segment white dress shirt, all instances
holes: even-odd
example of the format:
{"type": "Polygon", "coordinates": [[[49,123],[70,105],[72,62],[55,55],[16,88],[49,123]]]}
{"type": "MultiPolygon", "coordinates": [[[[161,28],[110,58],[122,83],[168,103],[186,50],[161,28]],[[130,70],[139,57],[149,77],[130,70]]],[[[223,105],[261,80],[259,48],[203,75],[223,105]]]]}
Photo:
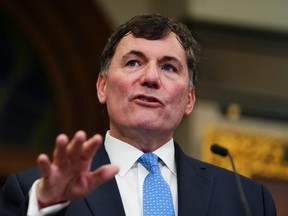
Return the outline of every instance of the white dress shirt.
{"type": "MultiPolygon", "coordinates": [[[[112,164],[118,165],[120,169],[119,173],[115,176],[122,200],[126,216],[139,216],[143,215],[142,210],[142,189],[145,177],[148,173],[147,169],[141,164],[137,162],[138,158],[144,153],[133,146],[119,140],[111,136],[108,131],[105,138],[105,147],[109,157],[112,164]]],[[[153,153],[157,155],[162,160],[159,164],[161,172],[166,182],[167,182],[171,189],[174,207],[176,216],[178,212],[177,184],[176,167],[174,152],[174,143],[172,138],[170,141],[165,144],[155,151],[153,153]]]]}
{"type": "MultiPolygon", "coordinates": [[[[120,193],[126,216],[142,216],[142,189],[145,177],[149,173],[144,166],[136,161],[144,153],[133,146],[115,138],[110,135],[109,130],[106,134],[104,144],[110,160],[112,164],[120,166],[120,172],[115,176],[120,193]]],[[[170,187],[174,205],[175,215],[178,215],[178,201],[176,166],[174,152],[174,143],[172,139],[155,151],[153,153],[157,155],[161,159],[159,164],[162,175],[170,187]]],[[[27,216],[42,216],[59,211],[68,205],[70,202],[58,204],[41,209],[39,209],[36,193],[36,187],[37,181],[32,186],[29,195],[29,202],[27,216]]]]}

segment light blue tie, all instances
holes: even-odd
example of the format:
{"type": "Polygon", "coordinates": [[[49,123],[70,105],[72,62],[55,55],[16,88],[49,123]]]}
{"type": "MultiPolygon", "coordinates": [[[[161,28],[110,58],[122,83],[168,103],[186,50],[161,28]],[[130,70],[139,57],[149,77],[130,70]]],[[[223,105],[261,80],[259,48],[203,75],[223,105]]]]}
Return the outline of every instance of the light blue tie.
{"type": "Polygon", "coordinates": [[[149,172],[144,181],[143,188],[143,216],[175,216],[172,197],[169,185],[167,183],[162,176],[160,169],[158,165],[158,156],[152,153],[144,153],[138,160],[149,172]]]}

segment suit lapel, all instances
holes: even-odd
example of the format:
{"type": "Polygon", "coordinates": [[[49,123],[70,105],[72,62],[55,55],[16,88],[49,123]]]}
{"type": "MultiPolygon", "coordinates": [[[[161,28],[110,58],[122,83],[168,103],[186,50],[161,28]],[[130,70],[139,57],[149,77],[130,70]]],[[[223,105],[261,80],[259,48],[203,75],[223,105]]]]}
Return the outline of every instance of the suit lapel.
{"type": "MultiPolygon", "coordinates": [[[[206,171],[205,167],[201,164],[185,155],[178,145],[175,143],[175,156],[177,168],[178,196],[178,216],[188,216],[192,215],[203,216],[207,215],[211,193],[212,191],[213,179],[206,171]]],[[[115,178],[112,179],[112,180],[102,185],[89,194],[85,199],[93,215],[98,216],[125,216],[124,208],[122,202],[115,178]]],[[[98,151],[96,156],[92,164],[92,170],[94,170],[100,166],[105,164],[110,163],[107,153],[103,144],[98,151]]]]}
{"type": "Polygon", "coordinates": [[[175,144],[175,154],[177,169],[178,194],[178,215],[183,216],[192,215],[203,216],[207,215],[209,204],[209,202],[212,190],[213,179],[206,171],[205,167],[199,165],[197,160],[192,159],[185,155],[177,144],[175,144]]]}
{"type": "MultiPolygon", "coordinates": [[[[95,216],[108,216],[106,215],[113,216],[115,215],[120,216],[125,216],[125,214],[120,194],[117,185],[115,178],[112,179],[112,180],[104,184],[97,188],[90,194],[85,198],[88,205],[95,216]]],[[[110,163],[107,153],[103,144],[98,151],[92,164],[92,170],[94,170],[100,166],[106,164],[110,163]]]]}

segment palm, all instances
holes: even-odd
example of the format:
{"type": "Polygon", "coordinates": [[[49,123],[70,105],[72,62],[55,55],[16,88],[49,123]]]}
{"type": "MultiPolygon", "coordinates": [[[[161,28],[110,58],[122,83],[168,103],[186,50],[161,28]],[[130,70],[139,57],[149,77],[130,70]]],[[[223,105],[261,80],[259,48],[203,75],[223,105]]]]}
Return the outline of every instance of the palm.
{"type": "Polygon", "coordinates": [[[47,155],[40,155],[38,158],[38,164],[42,174],[42,177],[38,185],[37,195],[39,202],[43,206],[49,205],[63,201],[76,199],[84,196],[91,192],[96,187],[100,184],[112,178],[118,171],[118,167],[110,165],[105,165],[90,173],[91,162],[94,155],[102,141],[101,135],[94,135],[91,139],[87,140],[84,132],[80,131],[75,134],[73,139],[69,143],[66,135],[59,135],[56,140],[56,146],[53,155],[53,161],[51,164],[47,155]]]}

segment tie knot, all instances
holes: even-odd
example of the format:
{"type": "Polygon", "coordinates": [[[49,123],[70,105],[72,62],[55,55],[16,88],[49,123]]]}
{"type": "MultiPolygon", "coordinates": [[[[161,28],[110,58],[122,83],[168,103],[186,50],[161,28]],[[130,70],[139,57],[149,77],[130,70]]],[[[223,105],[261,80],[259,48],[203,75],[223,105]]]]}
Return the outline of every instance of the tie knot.
{"type": "Polygon", "coordinates": [[[144,167],[150,171],[151,171],[151,170],[153,166],[157,166],[158,168],[158,156],[152,153],[146,153],[142,155],[138,160],[144,167]]]}

